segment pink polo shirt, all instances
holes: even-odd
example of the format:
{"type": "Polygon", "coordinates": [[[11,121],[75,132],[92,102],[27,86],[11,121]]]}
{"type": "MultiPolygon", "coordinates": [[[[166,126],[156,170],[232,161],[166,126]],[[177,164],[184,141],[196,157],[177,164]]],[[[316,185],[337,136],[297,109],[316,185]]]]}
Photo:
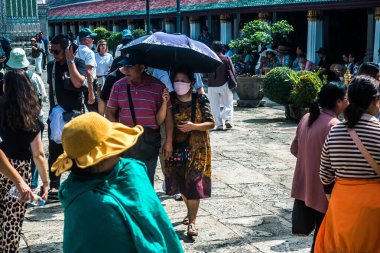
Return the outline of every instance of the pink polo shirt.
{"type": "MultiPolygon", "coordinates": [[[[148,75],[140,85],[133,85],[127,77],[124,77],[114,84],[107,106],[113,109],[117,109],[119,112],[119,122],[131,127],[134,126],[133,120],[131,114],[128,97],[127,89],[127,85],[130,85],[131,89],[131,95],[135,112],[137,123],[142,126],[157,129],[159,128],[156,119],[156,115],[162,104],[162,95],[165,85],[160,80],[148,75]]],[[[172,107],[169,99],[168,106],[168,110],[172,107]]]]}

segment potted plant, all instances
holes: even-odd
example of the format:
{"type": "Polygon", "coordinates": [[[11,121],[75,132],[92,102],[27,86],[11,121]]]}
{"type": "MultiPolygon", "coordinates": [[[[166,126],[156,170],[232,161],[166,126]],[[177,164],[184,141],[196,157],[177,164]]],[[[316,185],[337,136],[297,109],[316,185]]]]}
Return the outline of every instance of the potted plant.
{"type": "Polygon", "coordinates": [[[293,80],[294,84],[290,97],[290,101],[289,108],[290,117],[298,121],[308,112],[308,108],[311,103],[316,99],[319,92],[323,85],[322,80],[318,77],[319,72],[299,71],[301,72],[292,73],[289,77],[293,80]]]}
{"type": "Polygon", "coordinates": [[[289,103],[293,88],[295,84],[295,78],[290,78],[297,74],[293,70],[287,67],[277,67],[268,72],[263,79],[263,90],[266,96],[272,101],[285,106],[286,117],[290,119],[289,109],[288,105],[289,103]]]}
{"type": "Polygon", "coordinates": [[[239,53],[235,56],[232,59],[237,69],[238,75],[237,79],[238,83],[237,92],[240,99],[237,104],[240,106],[258,106],[264,95],[262,91],[263,79],[263,75],[256,75],[254,66],[256,66],[261,52],[264,51],[267,46],[287,37],[288,34],[293,31],[293,27],[284,20],[276,22],[270,25],[266,22],[255,20],[245,24],[242,30],[242,34],[240,38],[233,40],[229,43],[230,48],[238,50],[239,53]],[[247,57],[251,59],[247,65],[247,57]],[[242,59],[243,56],[246,59],[242,59]]]}

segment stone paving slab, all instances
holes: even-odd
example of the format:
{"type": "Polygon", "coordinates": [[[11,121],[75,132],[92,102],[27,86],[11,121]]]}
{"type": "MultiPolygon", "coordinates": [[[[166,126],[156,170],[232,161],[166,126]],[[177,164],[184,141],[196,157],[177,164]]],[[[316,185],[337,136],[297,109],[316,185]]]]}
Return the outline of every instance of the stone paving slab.
{"type": "MultiPolygon", "coordinates": [[[[193,253],[229,253],[310,252],[312,237],[296,237],[291,234],[291,212],[293,203],[290,192],[295,162],[295,158],[288,152],[296,129],[296,123],[286,120],[281,106],[272,107],[244,108],[235,108],[235,120],[233,129],[226,131],[216,131],[211,133],[213,172],[213,190],[211,199],[201,200],[198,216],[197,225],[200,235],[192,241],[185,236],[186,226],[181,223],[186,214],[186,209],[183,202],[174,201],[173,197],[164,195],[162,188],[163,175],[159,167],[156,171],[155,189],[161,201],[169,216],[186,252],[193,253]]],[[[59,203],[36,209],[28,209],[24,224],[23,231],[28,242],[32,253],[39,252],[57,253],[61,252],[61,247],[63,227],[63,210],[59,203]]],[[[21,252],[28,252],[25,242],[21,240],[21,252]]],[[[47,140],[44,136],[45,151],[47,149],[47,140]]],[[[49,105],[45,104],[44,109],[46,113],[49,105]]]]}

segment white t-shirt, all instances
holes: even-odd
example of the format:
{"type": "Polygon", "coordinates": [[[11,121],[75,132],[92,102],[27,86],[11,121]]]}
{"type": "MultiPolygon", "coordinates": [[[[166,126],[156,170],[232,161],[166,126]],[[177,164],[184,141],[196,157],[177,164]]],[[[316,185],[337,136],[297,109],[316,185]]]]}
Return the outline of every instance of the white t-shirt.
{"type": "Polygon", "coordinates": [[[79,45],[76,57],[81,59],[84,60],[86,66],[91,66],[93,67],[91,72],[93,78],[96,78],[96,66],[97,66],[95,58],[95,53],[85,45],[79,45]]]}
{"type": "MultiPolygon", "coordinates": [[[[40,94],[36,94],[41,96],[42,101],[44,101],[47,99],[47,95],[43,81],[39,75],[30,70],[28,70],[28,76],[33,84],[36,88],[37,89],[36,92],[40,94]]],[[[41,107],[40,114],[41,117],[42,115],[43,117],[44,113],[41,107]]]]}
{"type": "Polygon", "coordinates": [[[109,71],[113,61],[113,58],[111,54],[107,53],[103,56],[102,56],[98,53],[96,53],[95,56],[97,66],[96,67],[96,75],[99,76],[105,76],[109,74],[109,71]]]}
{"type": "MultiPolygon", "coordinates": [[[[154,69],[152,75],[154,77],[158,79],[163,83],[164,83],[169,92],[175,91],[174,90],[173,85],[171,81],[169,76],[169,72],[164,70],[158,69],[154,69]]],[[[200,73],[195,73],[194,76],[196,80],[194,85],[194,89],[197,90],[204,87],[204,86],[201,75],[200,73]]]]}
{"type": "Polygon", "coordinates": [[[121,49],[123,46],[123,44],[119,44],[116,49],[115,52],[115,58],[119,57],[120,55],[121,57],[121,49]]]}

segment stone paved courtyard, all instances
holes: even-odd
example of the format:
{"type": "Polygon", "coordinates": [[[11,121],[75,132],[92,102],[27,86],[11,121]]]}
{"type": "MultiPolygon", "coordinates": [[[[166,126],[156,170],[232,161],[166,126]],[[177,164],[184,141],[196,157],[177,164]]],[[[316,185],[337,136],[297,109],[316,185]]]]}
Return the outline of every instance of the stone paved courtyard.
{"type": "MultiPolygon", "coordinates": [[[[290,196],[290,190],[295,162],[295,158],[290,154],[289,149],[296,127],[296,123],[285,120],[283,107],[272,106],[266,107],[244,109],[235,107],[235,125],[233,130],[212,132],[211,137],[213,152],[213,198],[201,201],[197,226],[201,235],[193,241],[185,237],[186,227],[181,222],[186,213],[184,203],[175,201],[170,197],[163,194],[162,187],[163,176],[159,167],[157,170],[155,188],[182,242],[185,252],[194,253],[211,253],[300,252],[309,252],[312,237],[296,237],[291,234],[291,220],[292,200],[290,196]]],[[[61,252],[61,248],[63,225],[63,210],[58,202],[38,209],[28,209],[23,229],[30,248],[30,252],[61,252]]],[[[21,252],[28,252],[25,242],[21,240],[21,252]]],[[[45,150],[48,142],[44,136],[45,150]]]]}

